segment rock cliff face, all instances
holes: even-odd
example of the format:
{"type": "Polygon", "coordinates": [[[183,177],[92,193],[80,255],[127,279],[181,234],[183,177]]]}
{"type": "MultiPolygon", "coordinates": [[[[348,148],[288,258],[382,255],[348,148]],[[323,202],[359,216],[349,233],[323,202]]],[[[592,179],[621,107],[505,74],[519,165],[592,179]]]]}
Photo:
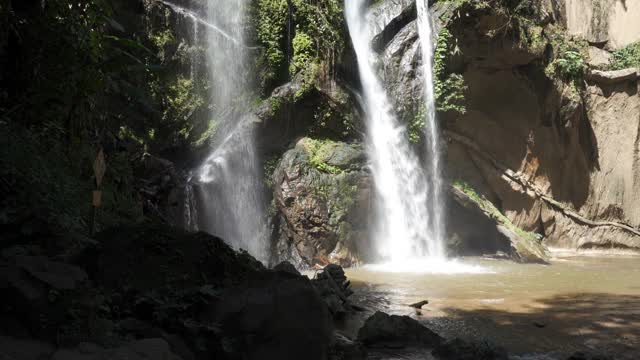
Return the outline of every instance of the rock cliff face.
{"type": "MultiPolygon", "coordinates": [[[[449,179],[463,179],[495,205],[521,229],[541,234],[549,246],[574,249],[596,247],[616,247],[640,249],[638,209],[638,146],[640,110],[637,73],[635,69],[616,72],[592,72],[586,79],[573,84],[547,75],[545,68],[550,64],[553,49],[551,27],[561,23],[562,17],[553,18],[553,9],[542,2],[536,10],[541,15],[537,23],[523,34],[507,33],[496,35],[495,30],[506,23],[499,11],[464,8],[468,15],[454,17],[445,24],[456,40],[456,54],[447,59],[447,66],[462,74],[466,85],[464,114],[440,113],[445,138],[449,179]]],[[[407,118],[411,118],[411,95],[418,93],[420,84],[406,80],[415,78],[417,70],[417,36],[414,22],[406,20],[406,25],[396,29],[395,33],[383,48],[386,81],[397,102],[397,110],[407,118]]],[[[454,222],[458,214],[452,209],[450,216],[454,222]]],[[[441,11],[437,3],[434,12],[441,11]]],[[[633,12],[633,5],[626,10],[633,12]]],[[[393,21],[387,21],[391,29],[393,21]]]]}
{"type": "Polygon", "coordinates": [[[577,0],[564,0],[559,2],[559,8],[564,14],[564,18],[569,33],[581,36],[590,42],[605,45],[613,49],[622,47],[640,40],[640,23],[637,18],[640,13],[640,4],[636,1],[604,0],[593,0],[589,1],[577,0]]]}

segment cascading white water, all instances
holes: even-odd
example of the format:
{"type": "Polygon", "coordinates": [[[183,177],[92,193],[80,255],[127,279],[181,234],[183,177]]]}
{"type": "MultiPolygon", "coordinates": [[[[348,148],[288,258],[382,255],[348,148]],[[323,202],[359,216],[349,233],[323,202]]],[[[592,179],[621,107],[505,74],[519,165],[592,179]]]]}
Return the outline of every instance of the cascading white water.
{"type": "MultiPolygon", "coordinates": [[[[208,0],[206,20],[194,12],[171,3],[161,0],[176,11],[194,20],[194,36],[199,34],[198,24],[205,25],[207,45],[207,63],[209,70],[211,127],[216,129],[215,148],[193,175],[186,189],[185,224],[189,229],[206,231],[221,237],[234,247],[244,249],[260,260],[267,259],[265,208],[262,196],[262,170],[255,147],[255,135],[245,120],[247,94],[251,91],[247,53],[249,49],[244,44],[245,14],[251,0],[208,0]]],[[[192,75],[197,74],[194,67],[192,75]]]]}
{"type": "Polygon", "coordinates": [[[417,156],[410,145],[406,128],[400,124],[394,114],[385,90],[376,73],[376,64],[377,56],[372,49],[371,44],[373,36],[366,17],[366,8],[367,0],[345,0],[345,13],[350,34],[357,57],[364,98],[365,112],[368,119],[368,147],[377,194],[378,224],[375,234],[375,242],[382,256],[396,265],[413,260],[421,261],[428,257],[444,257],[442,246],[431,236],[430,225],[434,222],[430,217],[427,204],[430,191],[426,175],[417,156]]]}
{"type": "Polygon", "coordinates": [[[200,200],[205,214],[200,213],[201,229],[219,235],[235,247],[245,249],[260,260],[266,260],[266,226],[264,222],[265,207],[262,197],[261,175],[262,169],[258,160],[255,145],[255,135],[243,121],[247,106],[244,102],[251,85],[247,60],[247,49],[244,44],[244,25],[246,11],[250,4],[250,0],[208,0],[207,22],[215,25],[215,31],[208,32],[208,61],[210,72],[212,120],[217,122],[220,143],[197,172],[200,185],[200,200]]]}
{"type": "Polygon", "coordinates": [[[436,109],[434,87],[433,64],[434,39],[428,5],[428,0],[416,0],[417,12],[417,23],[422,55],[422,69],[424,84],[425,128],[425,139],[427,147],[426,157],[427,161],[427,174],[431,185],[428,203],[428,210],[431,215],[430,236],[434,245],[434,256],[444,257],[444,202],[442,198],[442,181],[440,165],[440,146],[436,114],[436,109]]]}

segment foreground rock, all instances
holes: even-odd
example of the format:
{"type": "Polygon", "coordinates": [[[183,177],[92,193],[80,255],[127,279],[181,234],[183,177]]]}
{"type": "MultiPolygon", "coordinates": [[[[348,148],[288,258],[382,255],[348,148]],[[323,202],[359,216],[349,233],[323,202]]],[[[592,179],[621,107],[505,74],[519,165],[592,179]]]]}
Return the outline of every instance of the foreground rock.
{"type": "Polygon", "coordinates": [[[417,321],[407,316],[403,316],[389,315],[382,312],[377,312],[368,318],[363,326],[358,333],[358,340],[367,346],[376,347],[385,347],[394,348],[412,346],[417,346],[434,347],[442,343],[443,339],[437,334],[425,327],[417,321]]]}
{"type": "Polygon", "coordinates": [[[606,355],[589,353],[581,352],[577,352],[573,354],[566,360],[614,360],[614,358],[610,356],[606,355]]]}
{"type": "Polygon", "coordinates": [[[332,323],[326,304],[320,297],[307,277],[281,272],[260,272],[251,276],[243,283],[224,292],[212,307],[213,315],[210,320],[219,326],[231,354],[239,354],[248,359],[326,359],[332,338],[332,323]]]}
{"type": "Polygon", "coordinates": [[[361,343],[352,340],[341,334],[337,332],[334,335],[334,340],[333,345],[331,349],[330,355],[330,359],[335,360],[363,360],[367,358],[367,351],[361,343]]]}
{"type": "MultiPolygon", "coordinates": [[[[333,340],[332,318],[329,308],[310,280],[284,264],[276,270],[268,270],[247,253],[234,251],[219,238],[203,233],[190,233],[174,228],[157,225],[138,225],[111,229],[98,235],[97,242],[74,257],[74,264],[53,261],[45,256],[35,256],[30,249],[4,249],[0,267],[0,294],[4,300],[0,311],[0,335],[11,335],[11,338],[0,338],[0,357],[14,360],[67,359],[89,360],[108,359],[165,359],[169,360],[218,359],[327,359],[333,340]]],[[[349,285],[338,267],[331,270],[345,294],[349,285]]]]}
{"type": "Polygon", "coordinates": [[[162,339],[145,339],[143,340],[135,341],[113,349],[106,349],[100,346],[94,344],[84,343],[72,349],[66,349],[58,350],[51,358],[51,360],[104,360],[108,359],[119,360],[149,360],[153,359],[172,360],[184,360],[171,351],[168,343],[162,339]]]}
{"type": "Polygon", "coordinates": [[[291,260],[297,267],[309,267],[318,264],[323,266],[329,263],[350,266],[357,264],[368,251],[367,216],[370,206],[370,176],[365,170],[366,157],[362,145],[306,138],[297,141],[296,146],[284,154],[272,176],[275,204],[277,211],[275,218],[274,261],[291,260]]]}
{"type": "Polygon", "coordinates": [[[44,256],[10,255],[5,251],[3,260],[0,260],[0,293],[3,305],[0,309],[0,331],[10,334],[19,334],[30,333],[39,337],[47,337],[56,336],[58,328],[64,324],[67,318],[67,310],[80,295],[88,290],[87,277],[85,271],[75,266],[50,260],[44,256]]]}
{"type": "Polygon", "coordinates": [[[479,343],[469,342],[456,338],[440,345],[431,353],[437,358],[443,360],[508,360],[509,357],[506,351],[502,348],[498,347],[486,342],[479,343]]]}
{"type": "Polygon", "coordinates": [[[348,299],[348,297],[354,293],[350,288],[350,283],[346,277],[343,269],[339,265],[332,264],[325,267],[322,272],[318,273],[312,281],[314,286],[325,302],[331,313],[335,319],[341,319],[351,311],[352,307],[348,299]]]}

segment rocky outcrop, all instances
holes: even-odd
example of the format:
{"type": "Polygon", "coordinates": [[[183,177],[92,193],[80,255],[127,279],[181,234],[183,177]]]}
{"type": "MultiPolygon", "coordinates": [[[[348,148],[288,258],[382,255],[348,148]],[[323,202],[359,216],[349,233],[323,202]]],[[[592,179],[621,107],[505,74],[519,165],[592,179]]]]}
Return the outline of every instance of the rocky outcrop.
{"type": "Polygon", "coordinates": [[[409,23],[414,21],[416,16],[416,9],[415,2],[411,0],[391,0],[384,1],[374,5],[368,15],[373,33],[373,48],[378,51],[384,49],[389,41],[395,37],[396,33],[403,28],[409,23]]]}
{"type": "Polygon", "coordinates": [[[564,0],[559,2],[569,33],[583,37],[592,43],[606,45],[611,48],[616,49],[640,40],[640,24],[637,20],[640,16],[640,3],[634,1],[600,0],[585,1],[579,0],[564,0]]]}
{"type": "Polygon", "coordinates": [[[588,51],[588,65],[593,68],[605,68],[609,66],[612,56],[609,52],[600,48],[593,46],[589,46],[588,51]]]}
{"type": "Polygon", "coordinates": [[[255,132],[260,152],[268,154],[280,152],[298,137],[311,133],[321,136],[336,139],[343,139],[351,136],[362,127],[357,102],[353,94],[340,82],[333,79],[323,77],[318,73],[310,75],[303,72],[296,74],[292,81],[274,89],[270,97],[261,104],[255,111],[255,115],[246,120],[251,123],[250,130],[255,132]],[[317,119],[322,119],[320,125],[317,119]]]}
{"type": "Polygon", "coordinates": [[[515,226],[491,203],[469,189],[461,186],[452,186],[449,191],[453,201],[448,208],[450,212],[449,230],[450,236],[449,249],[457,255],[488,254],[503,253],[515,261],[530,263],[547,263],[550,258],[547,249],[541,244],[540,239],[536,234],[524,232],[515,226]]]}
{"type": "Polygon", "coordinates": [[[320,271],[312,281],[314,286],[327,305],[332,315],[335,319],[344,319],[347,314],[351,313],[352,307],[347,298],[354,293],[350,288],[350,283],[345,274],[343,269],[339,266],[334,264],[330,264],[320,271]]]}
{"type": "MultiPolygon", "coordinates": [[[[378,35],[374,39],[374,46],[380,52],[383,65],[383,76],[389,96],[394,105],[395,111],[403,122],[407,123],[412,120],[422,103],[424,82],[422,72],[422,63],[416,18],[415,1],[386,1],[375,7],[370,16],[378,35]]],[[[447,2],[434,3],[430,9],[436,32],[440,30],[443,24],[441,19],[446,18],[455,7],[452,3],[447,2]]]]}
{"type": "Polygon", "coordinates": [[[272,176],[276,212],[273,245],[275,259],[293,259],[297,266],[312,266],[316,264],[336,263],[345,266],[356,265],[367,252],[367,214],[370,207],[370,177],[366,170],[365,155],[362,145],[304,138],[297,142],[296,146],[284,154],[272,176]]]}
{"type": "Polygon", "coordinates": [[[640,70],[633,68],[618,70],[611,71],[591,70],[588,74],[587,78],[592,81],[596,83],[605,85],[609,85],[630,80],[632,81],[637,79],[640,75],[640,70]]]}

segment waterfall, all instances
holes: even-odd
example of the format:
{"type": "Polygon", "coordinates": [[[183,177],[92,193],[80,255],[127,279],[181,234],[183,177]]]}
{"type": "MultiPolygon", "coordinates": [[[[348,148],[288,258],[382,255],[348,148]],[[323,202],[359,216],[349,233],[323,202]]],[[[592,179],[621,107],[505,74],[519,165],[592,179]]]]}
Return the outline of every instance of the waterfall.
{"type": "Polygon", "coordinates": [[[422,54],[422,69],[424,84],[425,128],[425,141],[427,145],[426,157],[428,178],[431,185],[428,204],[428,210],[430,214],[430,236],[433,244],[432,255],[443,258],[445,253],[444,246],[444,202],[442,196],[442,182],[440,164],[440,147],[438,129],[436,117],[436,110],[434,88],[433,63],[433,47],[434,41],[428,6],[428,0],[416,0],[417,12],[417,24],[422,54]]]}
{"type": "Polygon", "coordinates": [[[401,125],[394,114],[390,101],[381,82],[376,73],[377,56],[371,46],[373,36],[366,17],[367,0],[345,0],[345,13],[349,31],[357,57],[364,101],[364,108],[367,118],[367,146],[371,162],[376,191],[377,225],[374,236],[374,240],[380,254],[392,263],[406,263],[412,260],[422,262],[428,257],[443,258],[443,247],[433,235],[430,227],[434,222],[428,209],[429,194],[434,194],[420,160],[409,142],[406,127],[401,125]]]}
{"type": "Polygon", "coordinates": [[[247,53],[250,49],[244,43],[245,16],[251,0],[208,0],[206,19],[190,10],[162,0],[175,11],[191,18],[204,28],[194,27],[194,35],[202,30],[207,43],[207,60],[210,89],[210,128],[215,130],[214,147],[201,166],[193,172],[186,191],[185,224],[188,228],[202,230],[219,236],[237,249],[244,249],[260,260],[267,260],[267,243],[264,201],[262,191],[262,167],[256,150],[254,133],[246,115],[248,95],[251,91],[250,70],[247,53]]]}

